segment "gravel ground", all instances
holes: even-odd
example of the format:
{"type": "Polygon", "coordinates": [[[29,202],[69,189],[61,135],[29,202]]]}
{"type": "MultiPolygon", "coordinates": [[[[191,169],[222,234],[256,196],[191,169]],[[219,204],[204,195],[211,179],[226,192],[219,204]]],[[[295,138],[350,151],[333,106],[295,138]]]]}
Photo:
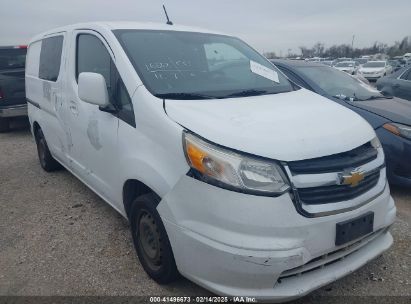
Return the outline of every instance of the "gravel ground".
{"type": "MultiPolygon", "coordinates": [[[[49,174],[43,171],[39,166],[34,142],[24,122],[18,122],[17,127],[12,132],[0,135],[0,296],[47,296],[51,295],[68,296],[138,296],[211,295],[207,291],[184,279],[169,286],[159,286],[146,275],[138,261],[133,249],[127,221],[125,220],[71,174],[65,170],[49,174]]],[[[341,296],[411,296],[411,189],[392,188],[392,193],[398,207],[398,218],[392,229],[395,241],[394,245],[388,252],[352,274],[314,292],[299,302],[328,303],[325,299],[341,296]]]]}

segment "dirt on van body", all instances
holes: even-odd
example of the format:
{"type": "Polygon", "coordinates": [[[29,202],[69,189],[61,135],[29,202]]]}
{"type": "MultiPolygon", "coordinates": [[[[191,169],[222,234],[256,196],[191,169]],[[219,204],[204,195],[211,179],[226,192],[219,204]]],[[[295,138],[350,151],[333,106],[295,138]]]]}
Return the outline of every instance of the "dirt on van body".
{"type": "MultiPolygon", "coordinates": [[[[25,123],[20,121],[13,131],[0,135],[0,296],[187,296],[212,295],[207,291],[184,279],[167,286],[158,285],[146,275],[138,261],[133,248],[127,221],[71,174],[64,170],[53,173],[46,173],[40,168],[37,157],[35,144],[25,123]]],[[[398,207],[398,217],[391,230],[395,240],[393,247],[386,253],[350,275],[318,290],[296,302],[300,303],[324,303],[351,302],[364,296],[377,296],[376,301],[394,302],[398,303],[407,298],[394,296],[411,296],[411,189],[392,188],[392,194],[398,207]]]]}

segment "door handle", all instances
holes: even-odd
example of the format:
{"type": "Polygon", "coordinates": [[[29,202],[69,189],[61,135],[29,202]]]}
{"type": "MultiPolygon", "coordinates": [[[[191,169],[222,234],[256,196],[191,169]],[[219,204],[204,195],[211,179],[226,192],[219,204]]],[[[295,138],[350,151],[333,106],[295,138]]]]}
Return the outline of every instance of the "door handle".
{"type": "Polygon", "coordinates": [[[392,87],[394,88],[398,88],[401,86],[398,84],[393,84],[392,87]]]}

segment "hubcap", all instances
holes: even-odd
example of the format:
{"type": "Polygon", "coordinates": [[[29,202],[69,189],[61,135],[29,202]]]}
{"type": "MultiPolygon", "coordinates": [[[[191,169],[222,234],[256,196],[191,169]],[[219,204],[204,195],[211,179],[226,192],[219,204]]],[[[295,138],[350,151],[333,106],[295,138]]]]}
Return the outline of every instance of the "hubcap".
{"type": "Polygon", "coordinates": [[[161,267],[161,263],[162,257],[161,252],[160,237],[156,223],[152,215],[145,211],[141,214],[138,226],[138,235],[139,245],[141,248],[144,255],[145,259],[149,265],[153,270],[157,270],[161,267]]]}

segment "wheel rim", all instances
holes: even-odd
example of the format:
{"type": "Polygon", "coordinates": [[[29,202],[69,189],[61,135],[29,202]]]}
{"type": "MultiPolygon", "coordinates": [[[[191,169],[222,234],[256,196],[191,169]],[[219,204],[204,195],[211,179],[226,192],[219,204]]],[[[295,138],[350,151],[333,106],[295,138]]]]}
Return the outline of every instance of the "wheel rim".
{"type": "Polygon", "coordinates": [[[139,218],[137,234],[138,236],[138,244],[145,259],[150,268],[157,270],[161,267],[162,263],[162,257],[160,241],[161,241],[160,236],[156,222],[153,216],[149,212],[144,210],[139,218]]]}

